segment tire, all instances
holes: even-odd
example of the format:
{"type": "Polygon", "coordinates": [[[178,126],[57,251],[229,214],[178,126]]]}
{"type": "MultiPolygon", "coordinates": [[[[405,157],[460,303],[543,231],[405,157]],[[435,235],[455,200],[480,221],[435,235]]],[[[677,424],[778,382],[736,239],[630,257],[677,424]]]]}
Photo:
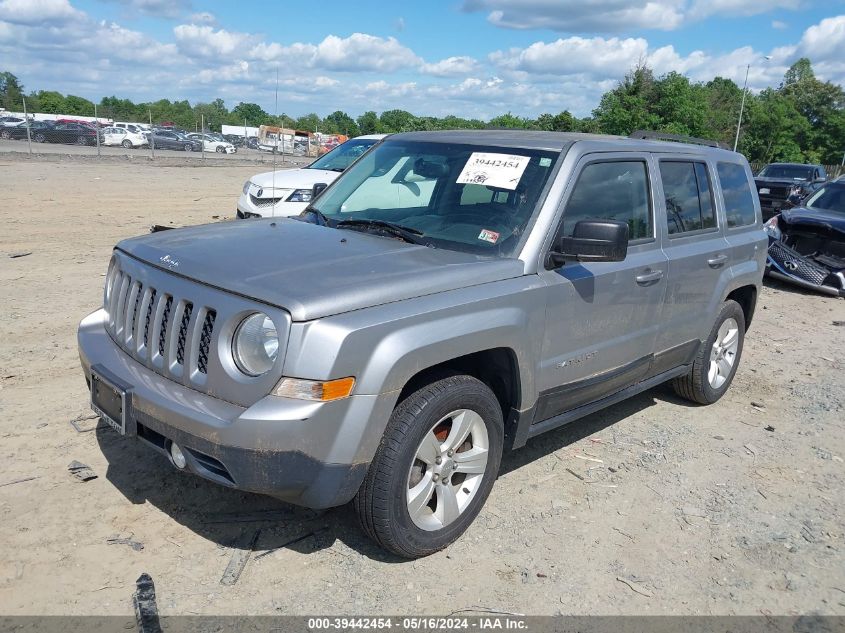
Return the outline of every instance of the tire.
{"type": "Polygon", "coordinates": [[[133,146],[132,142],[127,139],[120,144],[126,149],[131,149],[134,147],[133,146]]]}
{"type": "Polygon", "coordinates": [[[218,146],[215,151],[218,153],[225,153],[225,148],[221,147],[223,146],[218,146]]]}
{"type": "Polygon", "coordinates": [[[495,395],[484,383],[468,375],[450,375],[422,387],[407,397],[394,409],[379,447],[353,503],[363,530],[384,549],[405,558],[426,556],[444,548],[459,538],[476,517],[487,498],[498,474],[502,454],[504,427],[501,407],[495,395]],[[417,494],[417,508],[412,514],[410,492],[418,488],[427,494],[417,494]],[[461,460],[452,457],[463,453],[467,455],[461,460]],[[425,462],[418,457],[425,452],[425,462]]]}
{"type": "Polygon", "coordinates": [[[31,139],[38,143],[42,143],[46,142],[46,138],[44,134],[38,133],[31,139]]]}
{"type": "Polygon", "coordinates": [[[5,140],[9,140],[11,137],[11,133],[7,130],[3,130],[0,134],[0,138],[4,139],[5,140]]]}
{"type": "Polygon", "coordinates": [[[82,146],[84,145],[88,145],[88,139],[85,135],[81,135],[77,137],[76,142],[77,144],[82,146]]]}
{"type": "Polygon", "coordinates": [[[688,374],[672,380],[672,387],[679,396],[690,401],[703,405],[715,403],[723,396],[730,386],[737,370],[743,350],[745,331],[745,320],[743,311],[737,302],[728,299],[723,305],[708,337],[700,346],[688,374]],[[732,330],[736,331],[733,338],[729,338],[732,330]]]}
{"type": "Polygon", "coordinates": [[[189,143],[186,143],[183,148],[185,152],[192,152],[193,150],[193,145],[189,143]]]}

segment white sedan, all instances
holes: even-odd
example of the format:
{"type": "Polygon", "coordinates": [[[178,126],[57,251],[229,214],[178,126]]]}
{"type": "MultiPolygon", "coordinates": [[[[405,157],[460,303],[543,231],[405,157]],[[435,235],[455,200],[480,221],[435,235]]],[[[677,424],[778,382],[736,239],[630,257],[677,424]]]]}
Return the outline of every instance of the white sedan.
{"type": "Polygon", "coordinates": [[[260,217],[291,216],[299,214],[307,207],[311,200],[314,185],[318,183],[330,184],[351,164],[387,135],[382,134],[361,136],[346,141],[305,167],[298,169],[288,169],[257,174],[245,182],[237,206],[237,217],[243,219],[260,217]]]}
{"type": "Polygon", "coordinates": [[[210,134],[193,133],[186,135],[190,138],[198,141],[202,141],[203,145],[203,151],[208,152],[212,152],[232,154],[237,152],[237,150],[234,145],[224,140],[221,140],[210,134]]]}
{"type": "Polygon", "coordinates": [[[111,146],[121,146],[127,149],[149,146],[149,141],[146,135],[142,133],[118,127],[108,127],[103,129],[104,145],[111,146]]]}

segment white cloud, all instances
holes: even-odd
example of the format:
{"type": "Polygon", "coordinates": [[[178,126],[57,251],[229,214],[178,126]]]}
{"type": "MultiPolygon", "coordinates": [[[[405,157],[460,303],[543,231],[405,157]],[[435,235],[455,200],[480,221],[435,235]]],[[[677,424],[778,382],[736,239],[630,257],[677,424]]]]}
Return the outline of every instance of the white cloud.
{"type": "Polygon", "coordinates": [[[674,30],[689,22],[717,15],[730,16],[747,16],[760,14],[775,10],[793,10],[799,8],[802,0],[634,0],[627,2],[620,0],[464,0],[462,9],[467,12],[487,12],[487,21],[499,27],[517,29],[545,29],[573,33],[578,32],[611,33],[641,29],[674,30]]]}
{"type": "Polygon", "coordinates": [[[192,4],[191,0],[112,0],[130,8],[132,10],[145,15],[156,17],[169,19],[176,18],[190,10],[192,4]]]}
{"type": "Polygon", "coordinates": [[[632,0],[628,2],[617,0],[464,0],[462,8],[466,12],[488,11],[488,21],[497,26],[518,29],[546,29],[569,32],[615,32],[640,28],[670,30],[682,25],[685,0],[632,0]]]}
{"type": "Polygon", "coordinates": [[[648,42],[642,38],[615,38],[605,39],[601,37],[585,38],[575,36],[548,43],[536,42],[524,49],[512,48],[506,51],[497,51],[490,54],[490,61],[503,69],[541,75],[554,75],[591,74],[611,75],[622,74],[645,56],[648,50],[648,42]]]}
{"type": "Polygon", "coordinates": [[[434,63],[425,63],[420,66],[420,71],[425,74],[443,77],[469,74],[479,70],[479,64],[477,60],[468,56],[452,56],[434,63]]]}
{"type": "Polygon", "coordinates": [[[394,37],[382,38],[362,33],[354,33],[345,39],[330,34],[317,46],[314,65],[328,70],[347,71],[374,70],[389,71],[416,66],[421,61],[412,51],[399,43],[394,37]]]}
{"type": "Polygon", "coordinates": [[[69,20],[74,21],[81,18],[85,15],[71,6],[68,0],[0,0],[0,21],[16,24],[31,25],[36,25],[45,23],[60,22],[69,20]]]}
{"type": "Polygon", "coordinates": [[[785,22],[778,20],[773,20],[771,24],[772,28],[779,30],[784,30],[788,28],[788,24],[785,22]]]}
{"type": "Polygon", "coordinates": [[[173,32],[180,51],[190,56],[225,58],[234,54],[248,44],[254,37],[250,34],[227,31],[223,29],[216,30],[210,25],[183,24],[174,27],[173,32]]]}

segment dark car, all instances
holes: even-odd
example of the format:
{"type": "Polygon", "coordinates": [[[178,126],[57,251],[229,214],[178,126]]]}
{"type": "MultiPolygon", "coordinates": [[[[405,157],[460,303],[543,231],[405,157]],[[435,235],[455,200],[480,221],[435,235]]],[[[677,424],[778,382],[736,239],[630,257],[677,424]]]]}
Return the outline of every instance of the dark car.
{"type": "Polygon", "coordinates": [[[39,133],[39,137],[43,136],[44,141],[52,143],[76,144],[83,145],[96,145],[98,133],[100,143],[104,142],[104,137],[102,133],[92,126],[80,123],[61,123],[42,129],[39,133]]]}
{"type": "MultiPolygon", "coordinates": [[[[30,138],[35,142],[46,142],[45,130],[51,129],[54,125],[52,122],[40,121],[34,121],[29,124],[30,138]]],[[[15,126],[0,128],[0,138],[9,139],[23,140],[27,139],[27,124],[20,124],[15,126]]]]}
{"type": "Polygon", "coordinates": [[[802,206],[783,211],[769,220],[764,227],[769,236],[768,258],[766,271],[769,276],[834,296],[845,297],[845,181],[828,182],[803,201],[802,206]]]}
{"type": "Polygon", "coordinates": [[[245,143],[245,137],[240,135],[228,134],[222,136],[226,141],[230,143],[236,147],[243,147],[245,143]]]}
{"type": "Polygon", "coordinates": [[[151,141],[156,149],[169,149],[187,151],[202,151],[202,143],[191,139],[180,132],[170,130],[156,129],[151,136],[151,141]]]}
{"type": "Polygon", "coordinates": [[[802,198],[815,191],[828,179],[823,167],[819,165],[792,163],[773,163],[768,165],[756,176],[755,181],[761,206],[764,221],[769,219],[782,210],[792,207],[799,203],[802,198]]]}

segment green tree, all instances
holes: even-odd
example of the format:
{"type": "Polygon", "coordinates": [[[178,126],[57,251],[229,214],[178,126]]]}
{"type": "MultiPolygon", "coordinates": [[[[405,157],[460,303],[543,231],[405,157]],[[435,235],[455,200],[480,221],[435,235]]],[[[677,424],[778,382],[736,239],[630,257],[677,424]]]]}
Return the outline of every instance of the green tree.
{"type": "Polygon", "coordinates": [[[379,118],[375,111],[367,111],[358,117],[357,121],[361,134],[373,134],[379,132],[379,118]]]}
{"type": "Polygon", "coordinates": [[[675,72],[671,72],[654,82],[653,102],[649,108],[650,112],[659,119],[658,129],[669,133],[699,137],[709,137],[711,133],[706,124],[707,94],[705,89],[699,84],[692,84],[687,77],[675,72]]]}
{"type": "Polygon", "coordinates": [[[495,117],[489,121],[489,127],[496,128],[528,129],[534,126],[534,122],[529,119],[523,118],[509,112],[495,117]]]}
{"type": "Polygon", "coordinates": [[[63,114],[82,116],[94,116],[94,104],[87,99],[73,95],[69,95],[65,97],[63,114]]]}
{"type": "Polygon", "coordinates": [[[710,138],[732,145],[736,129],[742,95],[741,90],[732,80],[720,77],[716,77],[704,86],[706,97],[705,124],[710,134],[710,138]]]}
{"type": "Polygon", "coordinates": [[[247,126],[256,127],[267,123],[271,116],[258,105],[254,103],[247,103],[241,102],[236,105],[231,112],[229,118],[230,123],[236,125],[243,125],[245,121],[247,126]]]}
{"type": "Polygon", "coordinates": [[[402,110],[396,109],[382,112],[379,119],[378,131],[388,133],[414,131],[419,129],[419,122],[415,116],[409,112],[402,110]]]}
{"type": "Polygon", "coordinates": [[[617,87],[603,95],[599,105],[592,113],[600,131],[607,134],[627,135],[638,129],[654,130],[660,128],[661,118],[650,110],[650,105],[654,103],[657,97],[653,72],[646,65],[639,65],[626,75],[617,87]]]}
{"type": "Polygon", "coordinates": [[[805,156],[799,141],[810,130],[810,125],[806,118],[797,110],[793,101],[776,90],[766,88],[758,97],[750,99],[746,102],[748,115],[745,132],[741,136],[740,150],[752,161],[772,162],[779,161],[793,161],[802,162],[805,156]]]}
{"type": "Polygon", "coordinates": [[[23,111],[23,101],[24,87],[20,83],[17,77],[10,72],[0,72],[0,106],[10,111],[23,111]]]}
{"type": "Polygon", "coordinates": [[[326,132],[332,133],[343,134],[352,137],[360,135],[359,127],[355,120],[346,113],[339,110],[330,114],[323,119],[323,126],[326,132]]]}
{"type": "Polygon", "coordinates": [[[321,118],[315,113],[310,113],[300,117],[295,120],[294,127],[298,130],[314,132],[320,130],[321,118]]]}
{"type": "Polygon", "coordinates": [[[61,93],[53,91],[44,91],[42,90],[37,93],[36,97],[38,101],[40,113],[62,114],[66,113],[65,97],[61,93]]]}

